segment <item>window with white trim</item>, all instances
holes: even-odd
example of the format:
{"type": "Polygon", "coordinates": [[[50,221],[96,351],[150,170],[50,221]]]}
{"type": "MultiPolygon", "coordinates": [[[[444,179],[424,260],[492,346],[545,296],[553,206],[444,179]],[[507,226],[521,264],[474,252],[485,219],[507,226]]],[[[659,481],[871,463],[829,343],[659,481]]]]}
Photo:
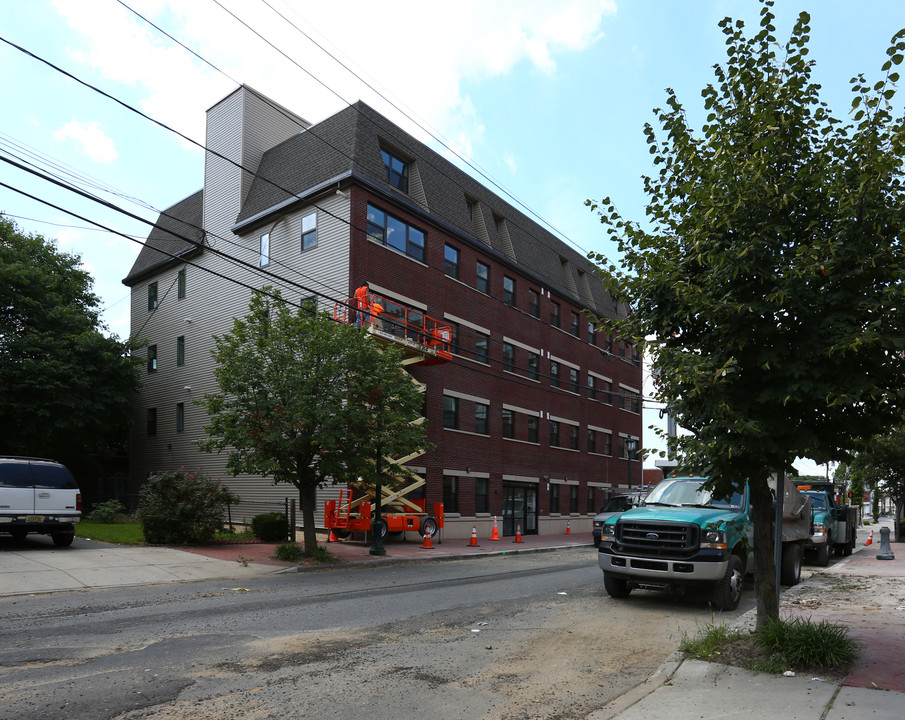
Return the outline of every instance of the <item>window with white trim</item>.
{"type": "Polygon", "coordinates": [[[302,217],[301,224],[301,250],[304,251],[313,248],[317,246],[317,215],[315,211],[302,217]]]}

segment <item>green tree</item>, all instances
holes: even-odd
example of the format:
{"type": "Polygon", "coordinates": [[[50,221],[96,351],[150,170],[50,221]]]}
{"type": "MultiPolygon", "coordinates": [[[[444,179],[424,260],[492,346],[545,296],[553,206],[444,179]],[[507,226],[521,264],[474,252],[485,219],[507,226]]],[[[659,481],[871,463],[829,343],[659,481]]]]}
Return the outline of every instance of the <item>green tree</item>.
{"type": "Polygon", "coordinates": [[[124,448],[127,430],[132,420],[130,403],[139,386],[139,375],[128,344],[104,334],[90,275],[80,267],[80,256],[58,251],[54,244],[39,235],[23,234],[10,219],[0,216],[0,428],[0,450],[13,454],[49,457],[62,461],[76,473],[89,467],[88,457],[124,448]]]}
{"type": "Polygon", "coordinates": [[[895,541],[902,541],[902,520],[905,507],[905,427],[899,426],[890,431],[875,437],[863,445],[862,449],[853,460],[851,466],[854,473],[869,479],[877,498],[880,493],[887,493],[895,504],[895,541]]]}
{"type": "Polygon", "coordinates": [[[891,112],[905,30],[894,35],[881,80],[870,86],[861,75],[853,79],[853,125],[843,126],[820,100],[808,58],[809,16],[802,12],[784,48],[776,42],[772,2],[764,1],[757,35],[747,39],[742,21],[722,20],[728,55],[725,66],[715,65],[716,82],[701,91],[707,116],[699,134],[694,131],[678,98],[668,89],[666,110],[656,110],[663,133],[660,137],[649,124],[645,131],[658,174],[645,178],[648,225],[624,221],[608,198],[592,205],[624,256],[623,269],[592,253],[617,298],[629,304],[632,313],[619,326],[624,336],[645,347],[655,369],[659,394],[690,434],[672,442],[683,464],[708,475],[711,488],[723,495],[749,481],[753,508],[758,627],[778,615],[773,555],[771,471],[791,472],[795,457],[809,457],[820,463],[846,458],[857,441],[900,419],[905,387],[903,275],[905,224],[902,184],[903,120],[891,112]]]}
{"type": "Polygon", "coordinates": [[[268,287],[253,295],[246,318],[236,319],[230,333],[215,337],[213,355],[217,365],[214,373],[221,392],[206,394],[202,402],[212,419],[206,430],[210,437],[198,445],[209,453],[228,449],[228,470],[234,474],[247,473],[271,477],[275,483],[292,483],[298,490],[304,525],[305,553],[310,555],[317,551],[314,519],[316,489],[327,482],[346,482],[360,478],[370,482],[391,482],[376,469],[381,456],[398,457],[425,447],[425,431],[418,419],[423,401],[420,387],[402,367],[400,349],[382,346],[355,327],[335,323],[330,317],[307,306],[294,312],[268,287]]]}

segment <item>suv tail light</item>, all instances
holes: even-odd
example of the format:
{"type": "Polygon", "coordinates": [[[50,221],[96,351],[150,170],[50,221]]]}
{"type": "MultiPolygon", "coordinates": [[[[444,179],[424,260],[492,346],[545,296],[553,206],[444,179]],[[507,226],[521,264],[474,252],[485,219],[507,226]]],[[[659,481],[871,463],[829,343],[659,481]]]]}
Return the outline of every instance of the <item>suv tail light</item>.
{"type": "Polygon", "coordinates": [[[81,493],[78,493],[76,499],[76,510],[80,512],[82,511],[82,497],[81,493]]]}

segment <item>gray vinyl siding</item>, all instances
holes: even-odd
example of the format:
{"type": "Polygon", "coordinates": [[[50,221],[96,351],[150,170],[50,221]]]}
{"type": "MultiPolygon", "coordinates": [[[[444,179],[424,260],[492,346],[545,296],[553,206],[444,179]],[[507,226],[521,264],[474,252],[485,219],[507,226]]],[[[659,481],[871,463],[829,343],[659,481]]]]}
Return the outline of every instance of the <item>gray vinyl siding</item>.
{"type": "MultiPolygon", "coordinates": [[[[340,195],[331,194],[291,213],[270,226],[271,268],[275,273],[291,281],[281,287],[283,296],[295,303],[306,297],[317,295],[319,309],[332,312],[335,303],[346,299],[349,283],[350,200],[340,195]],[[317,246],[301,251],[301,218],[316,212],[317,222],[317,246]]],[[[248,242],[256,244],[262,232],[266,232],[269,228],[261,228],[249,236],[248,242]]]]}
{"type": "MultiPolygon", "coordinates": [[[[213,337],[230,331],[234,318],[246,315],[252,289],[269,284],[280,286],[278,279],[263,276],[259,271],[259,236],[267,227],[239,238],[229,229],[235,221],[250,180],[248,173],[209,152],[205,160],[204,224],[206,249],[186,269],[186,298],[177,299],[176,281],[180,266],[170,267],[132,287],[132,329],[148,344],[157,344],[158,370],[150,375],[142,365],[143,388],[134,401],[135,423],[131,438],[131,485],[134,492],[148,475],[159,470],[200,470],[223,481],[242,498],[261,500],[297,498],[297,490],[289,484],[274,485],[271,480],[253,476],[230,477],[226,469],[227,453],[211,454],[200,452],[194,442],[205,437],[206,412],[194,402],[218,390],[213,375],[213,337]],[[152,314],[147,311],[147,284],[158,282],[158,307],[152,314]],[[146,432],[147,408],[157,408],[157,434],[149,437],[146,432]],[[176,432],[176,403],[185,405],[184,432],[176,432]],[[185,364],[176,365],[177,337],[185,336],[185,364]],[[236,265],[214,251],[221,251],[249,265],[236,265]],[[239,282],[224,281],[223,275],[239,282]]],[[[349,199],[332,194],[319,204],[343,220],[318,211],[318,247],[301,253],[301,217],[313,208],[297,210],[272,226],[270,272],[320,292],[323,307],[332,309],[332,299],[342,297],[348,285],[349,199]]],[[[208,113],[208,148],[255,170],[264,151],[299,130],[297,115],[287,118],[244,87],[215,106],[208,113]]],[[[323,526],[323,500],[337,496],[339,491],[331,487],[318,496],[316,525],[323,526]]],[[[284,284],[280,287],[286,297],[296,302],[313,293],[284,284]]],[[[147,345],[137,351],[144,362],[147,356],[147,345]]]]}

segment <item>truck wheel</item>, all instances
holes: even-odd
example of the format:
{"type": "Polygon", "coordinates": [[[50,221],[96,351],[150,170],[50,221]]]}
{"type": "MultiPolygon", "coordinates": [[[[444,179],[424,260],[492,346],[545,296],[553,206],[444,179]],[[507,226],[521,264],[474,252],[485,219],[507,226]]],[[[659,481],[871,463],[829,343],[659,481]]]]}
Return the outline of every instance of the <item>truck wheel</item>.
{"type": "Polygon", "coordinates": [[[780,578],[781,584],[790,587],[796,585],[800,582],[802,553],[800,544],[792,542],[783,545],[782,550],[780,578]]]}
{"type": "Polygon", "coordinates": [[[55,546],[60,547],[67,547],[71,545],[74,539],[74,533],[51,533],[51,538],[55,546]]]}
{"type": "Polygon", "coordinates": [[[372,533],[379,536],[381,540],[385,539],[388,533],[388,528],[386,520],[381,517],[379,521],[372,521],[371,525],[372,533]]]}
{"type": "Polygon", "coordinates": [[[825,567],[829,564],[830,550],[832,543],[829,537],[826,542],[818,546],[816,553],[815,564],[821,567],[825,567]]]}
{"type": "Polygon", "coordinates": [[[849,557],[852,553],[854,549],[855,545],[855,541],[854,539],[848,543],[847,543],[842,546],[842,555],[845,557],[849,557]]]}
{"type": "Polygon", "coordinates": [[[729,561],[725,575],[716,585],[714,593],[714,605],[720,609],[730,611],[737,608],[741,597],[744,579],[742,571],[742,561],[737,555],[731,555],[729,561]]]}
{"type": "Polygon", "coordinates": [[[432,517],[425,517],[421,519],[420,526],[420,534],[422,537],[427,536],[432,537],[438,532],[438,524],[436,518],[432,517]]]}
{"type": "Polygon", "coordinates": [[[613,574],[604,572],[604,587],[609,596],[615,598],[625,598],[629,596],[631,591],[627,581],[613,574]]]}

